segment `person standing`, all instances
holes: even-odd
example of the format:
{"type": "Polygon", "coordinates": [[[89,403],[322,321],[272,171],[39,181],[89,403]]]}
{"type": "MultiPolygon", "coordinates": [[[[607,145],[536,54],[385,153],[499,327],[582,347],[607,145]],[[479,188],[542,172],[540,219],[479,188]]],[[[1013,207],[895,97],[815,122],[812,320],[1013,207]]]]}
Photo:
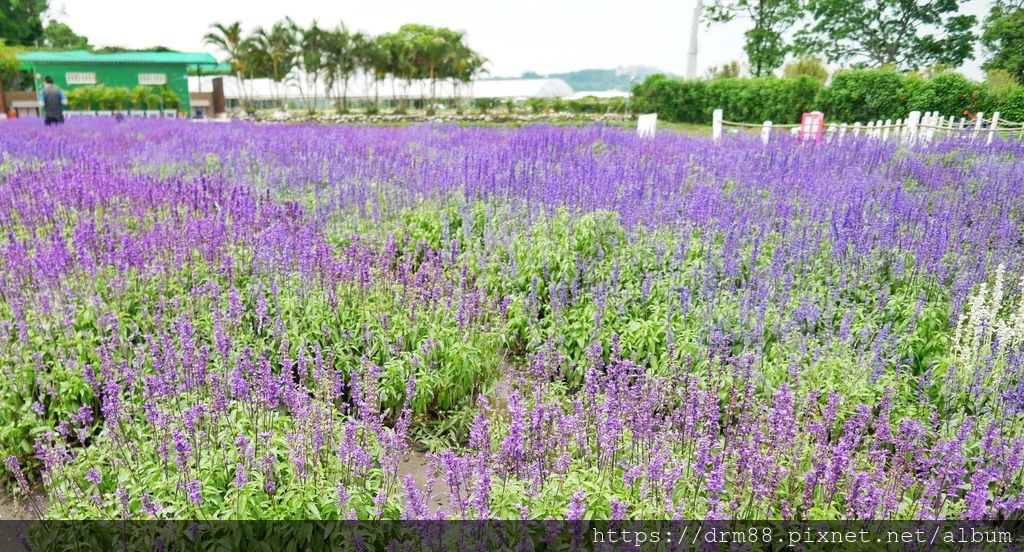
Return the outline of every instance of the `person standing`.
{"type": "Polygon", "coordinates": [[[54,85],[53,80],[51,76],[45,76],[44,81],[45,85],[43,91],[40,92],[40,101],[43,105],[44,117],[45,126],[60,124],[64,123],[63,110],[63,106],[68,102],[64,93],[59,87],[54,85]]]}

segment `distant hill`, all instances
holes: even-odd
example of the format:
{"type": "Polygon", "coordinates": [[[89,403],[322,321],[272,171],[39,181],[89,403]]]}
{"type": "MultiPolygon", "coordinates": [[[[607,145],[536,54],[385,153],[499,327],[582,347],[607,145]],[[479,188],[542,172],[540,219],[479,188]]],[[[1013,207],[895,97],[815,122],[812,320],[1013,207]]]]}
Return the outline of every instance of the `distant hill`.
{"type": "Polygon", "coordinates": [[[623,66],[613,69],[587,69],[575,71],[543,75],[535,72],[525,72],[518,78],[558,78],[565,81],[576,91],[602,91],[619,90],[624,91],[629,90],[631,77],[635,77],[638,82],[650,75],[665,72],[653,67],[636,65],[638,66],[623,66]]]}

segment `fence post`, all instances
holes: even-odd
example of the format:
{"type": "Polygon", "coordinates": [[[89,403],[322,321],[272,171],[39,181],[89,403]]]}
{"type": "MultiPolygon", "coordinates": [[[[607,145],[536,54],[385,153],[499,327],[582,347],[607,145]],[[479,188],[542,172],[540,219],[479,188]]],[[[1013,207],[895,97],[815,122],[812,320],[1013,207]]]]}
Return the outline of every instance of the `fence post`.
{"type": "Polygon", "coordinates": [[[986,142],[986,144],[991,144],[996,131],[1000,115],[1000,112],[994,112],[992,116],[992,120],[990,128],[986,142]]]}
{"type": "Polygon", "coordinates": [[[882,128],[884,122],[881,120],[877,120],[875,125],[875,129],[874,133],[876,137],[880,138],[882,134],[882,131],[881,126],[882,128]]]}
{"type": "Polygon", "coordinates": [[[907,143],[912,144],[916,141],[918,132],[918,127],[921,120],[921,111],[911,111],[907,119],[907,125],[904,134],[904,142],[907,143]]]}
{"type": "Polygon", "coordinates": [[[712,136],[714,141],[716,142],[720,141],[722,134],[722,129],[723,113],[722,109],[715,109],[713,112],[713,123],[712,136]]]}
{"type": "Polygon", "coordinates": [[[854,123],[853,130],[853,134],[855,138],[859,137],[861,129],[861,121],[860,123],[859,121],[854,123]]]}
{"type": "Polygon", "coordinates": [[[841,143],[845,134],[847,133],[848,127],[847,123],[842,123],[839,127],[839,132],[838,137],[839,143],[841,143]]]}
{"type": "Polygon", "coordinates": [[[973,132],[971,133],[971,137],[972,141],[977,137],[980,131],[982,126],[984,113],[979,111],[976,116],[975,124],[973,132]]]}
{"type": "Polygon", "coordinates": [[[773,124],[771,120],[766,120],[763,124],[761,134],[761,138],[763,145],[768,145],[770,138],[771,131],[773,124]]]}
{"type": "Polygon", "coordinates": [[[887,141],[889,137],[890,131],[890,126],[892,125],[892,121],[890,119],[886,119],[885,122],[885,126],[883,131],[882,138],[883,141],[887,141]]]}

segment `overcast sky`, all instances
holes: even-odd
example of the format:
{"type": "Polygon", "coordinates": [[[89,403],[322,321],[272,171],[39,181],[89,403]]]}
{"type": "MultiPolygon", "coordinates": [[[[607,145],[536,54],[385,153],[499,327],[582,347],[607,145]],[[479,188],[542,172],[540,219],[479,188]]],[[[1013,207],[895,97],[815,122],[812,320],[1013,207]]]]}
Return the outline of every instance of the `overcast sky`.
{"type": "MultiPolygon", "coordinates": [[[[303,25],[315,18],[325,27],[343,20],[350,29],[367,31],[374,34],[396,30],[402,23],[413,22],[465,30],[470,45],[490,60],[489,70],[493,76],[517,76],[526,70],[549,73],[591,68],[614,68],[621,65],[647,65],[678,74],[685,72],[690,26],[696,0],[389,0],[378,1],[252,0],[184,0],[156,3],[151,8],[136,0],[51,0],[51,16],[68,23],[77,33],[86,35],[93,44],[139,48],[160,45],[183,51],[205,51],[220,55],[201,40],[211,22],[241,21],[246,29],[269,25],[287,15],[303,25]]],[[[725,25],[701,26],[699,40],[698,75],[710,67],[743,57],[742,36],[750,21],[739,20],[725,25]]],[[[990,2],[986,0],[963,1],[964,11],[983,18],[990,2]]],[[[974,60],[961,69],[968,77],[981,78],[980,61],[974,60]]]]}

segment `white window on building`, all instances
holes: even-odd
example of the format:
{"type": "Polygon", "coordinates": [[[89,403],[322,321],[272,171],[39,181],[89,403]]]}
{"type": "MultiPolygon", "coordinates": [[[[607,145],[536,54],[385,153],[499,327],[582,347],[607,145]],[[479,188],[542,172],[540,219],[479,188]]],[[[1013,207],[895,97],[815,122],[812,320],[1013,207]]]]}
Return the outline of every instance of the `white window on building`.
{"type": "Polygon", "coordinates": [[[93,72],[67,72],[65,75],[65,82],[70,85],[89,85],[96,84],[96,74],[93,72]]]}
{"type": "Polygon", "coordinates": [[[167,75],[164,73],[138,73],[138,85],[163,85],[167,83],[167,75]]]}

